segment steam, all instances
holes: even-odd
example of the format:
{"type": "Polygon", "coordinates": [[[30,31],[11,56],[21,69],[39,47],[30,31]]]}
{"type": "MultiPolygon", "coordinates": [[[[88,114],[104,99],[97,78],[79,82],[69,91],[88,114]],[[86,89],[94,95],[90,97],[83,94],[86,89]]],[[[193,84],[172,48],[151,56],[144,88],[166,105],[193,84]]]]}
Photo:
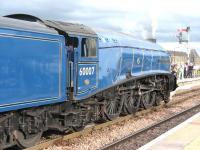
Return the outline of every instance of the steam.
{"type": "MultiPolygon", "coordinates": [[[[146,40],[155,40],[156,38],[156,33],[158,25],[158,12],[160,11],[155,8],[155,3],[149,2],[150,7],[149,8],[146,12],[141,13],[142,15],[138,18],[128,16],[130,15],[125,15],[122,22],[120,22],[118,19],[116,23],[114,23],[115,25],[117,24],[120,26],[121,30],[123,33],[127,33],[133,35],[134,37],[146,40]],[[118,23],[119,21],[120,23],[118,23]]],[[[112,22],[113,24],[113,20],[112,18],[112,22]]]]}
{"type": "Polygon", "coordinates": [[[147,40],[148,39],[152,39],[153,38],[152,34],[152,30],[150,24],[148,23],[144,24],[143,23],[142,35],[143,39],[147,40]]]}
{"type": "Polygon", "coordinates": [[[158,13],[154,11],[150,13],[151,22],[152,30],[152,38],[155,38],[156,34],[157,27],[158,23],[158,13]]]}
{"type": "Polygon", "coordinates": [[[156,32],[158,24],[158,14],[157,10],[152,9],[155,7],[153,7],[149,10],[148,14],[147,18],[148,18],[143,24],[143,28],[142,33],[143,39],[147,40],[156,39],[156,32]]]}

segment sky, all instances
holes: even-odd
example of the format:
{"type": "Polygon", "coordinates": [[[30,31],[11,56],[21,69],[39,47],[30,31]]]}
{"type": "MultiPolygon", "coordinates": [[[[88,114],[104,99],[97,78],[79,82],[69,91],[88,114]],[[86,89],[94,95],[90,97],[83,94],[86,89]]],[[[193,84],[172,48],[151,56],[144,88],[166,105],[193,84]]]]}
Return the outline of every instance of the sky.
{"type": "Polygon", "coordinates": [[[157,40],[164,48],[172,50],[181,49],[186,52],[188,44],[179,44],[176,35],[178,30],[176,29],[185,28],[189,25],[191,29],[190,34],[190,38],[189,47],[194,48],[200,51],[200,11],[199,7],[200,5],[200,1],[196,0],[73,0],[5,0],[0,0],[0,15],[2,16],[17,13],[21,13],[30,14],[38,17],[44,19],[56,20],[60,20],[70,22],[81,23],[89,26],[95,28],[104,28],[116,31],[130,34],[137,38],[145,38],[153,33],[153,35],[157,40]]]}

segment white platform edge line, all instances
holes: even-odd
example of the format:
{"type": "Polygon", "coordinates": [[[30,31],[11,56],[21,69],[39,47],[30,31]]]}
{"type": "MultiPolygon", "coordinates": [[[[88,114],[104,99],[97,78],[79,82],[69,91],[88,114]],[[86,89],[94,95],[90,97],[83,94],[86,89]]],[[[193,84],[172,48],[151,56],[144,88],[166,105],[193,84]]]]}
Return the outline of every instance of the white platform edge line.
{"type": "Polygon", "coordinates": [[[189,123],[193,121],[195,119],[199,117],[200,117],[200,113],[198,113],[188,119],[182,123],[171,129],[158,137],[146,144],[138,149],[139,150],[147,150],[155,144],[171,134],[175,132],[179,129],[185,126],[189,123]]]}
{"type": "Polygon", "coordinates": [[[200,77],[196,77],[192,78],[186,78],[181,80],[177,80],[178,83],[182,83],[186,82],[195,81],[200,79],[200,77]]]}

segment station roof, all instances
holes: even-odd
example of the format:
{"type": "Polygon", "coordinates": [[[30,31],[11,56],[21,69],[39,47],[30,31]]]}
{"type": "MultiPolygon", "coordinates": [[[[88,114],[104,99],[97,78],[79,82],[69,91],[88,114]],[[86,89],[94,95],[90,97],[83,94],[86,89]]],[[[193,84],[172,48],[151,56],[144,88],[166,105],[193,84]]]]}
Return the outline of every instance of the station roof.
{"type": "Polygon", "coordinates": [[[186,57],[188,56],[186,52],[178,51],[168,51],[170,54],[171,55],[179,56],[186,57]]]}

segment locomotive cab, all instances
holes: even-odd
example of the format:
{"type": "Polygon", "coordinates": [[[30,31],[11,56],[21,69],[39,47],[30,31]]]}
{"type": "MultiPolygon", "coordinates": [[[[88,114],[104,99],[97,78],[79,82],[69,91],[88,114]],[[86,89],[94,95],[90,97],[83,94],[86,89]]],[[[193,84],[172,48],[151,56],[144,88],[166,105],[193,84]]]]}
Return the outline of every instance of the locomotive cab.
{"type": "Polygon", "coordinates": [[[29,21],[30,22],[36,22],[42,26],[48,29],[49,28],[54,30],[65,38],[65,43],[62,44],[62,46],[65,46],[66,56],[65,54],[66,60],[66,66],[65,70],[67,70],[66,79],[66,87],[67,99],[76,100],[82,99],[87,96],[94,92],[97,88],[98,84],[98,51],[97,34],[90,28],[81,24],[76,24],[58,21],[46,20],[42,20],[36,17],[30,15],[22,14],[14,14],[6,16],[6,17],[29,21]]]}
{"type": "Polygon", "coordinates": [[[67,68],[69,68],[68,80],[69,82],[68,88],[70,92],[68,93],[71,100],[72,99],[78,99],[83,97],[87,94],[93,91],[97,88],[97,79],[98,72],[97,74],[98,62],[98,54],[97,50],[98,50],[97,46],[98,46],[96,37],[89,36],[85,36],[69,35],[69,38],[67,38],[67,50],[68,64],[67,68]]]}
{"type": "Polygon", "coordinates": [[[67,76],[67,84],[68,84],[66,88],[69,99],[74,100],[79,100],[84,98],[96,90],[98,78],[97,79],[98,71],[98,51],[97,34],[91,29],[83,25],[64,22],[59,21],[55,21],[43,20],[44,24],[49,27],[54,28],[59,34],[64,36],[66,41],[65,46],[66,44],[66,56],[67,62],[66,67],[68,71],[67,76]]]}
{"type": "Polygon", "coordinates": [[[81,95],[84,95],[89,93],[93,91],[97,88],[97,84],[98,66],[98,61],[97,42],[97,38],[95,37],[82,37],[81,40],[80,50],[78,55],[77,64],[77,68],[76,73],[77,71],[76,95],[77,97],[81,97],[81,95]]]}

